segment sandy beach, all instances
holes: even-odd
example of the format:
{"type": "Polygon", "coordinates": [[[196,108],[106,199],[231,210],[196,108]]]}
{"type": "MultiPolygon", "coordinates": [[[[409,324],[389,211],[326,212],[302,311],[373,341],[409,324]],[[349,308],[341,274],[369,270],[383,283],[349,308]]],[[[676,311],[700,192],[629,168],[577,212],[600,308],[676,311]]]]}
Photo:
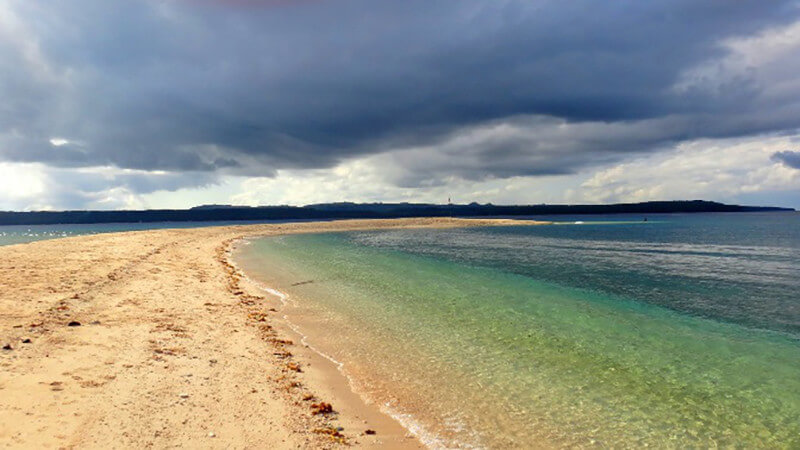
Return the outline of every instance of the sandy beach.
{"type": "Polygon", "coordinates": [[[157,230],[93,235],[0,247],[0,442],[3,447],[135,447],[316,448],[343,445],[389,448],[417,448],[422,445],[395,421],[354,394],[332,364],[298,342],[280,316],[281,303],[245,280],[229,260],[230,245],[242,237],[309,232],[388,228],[437,228],[515,224],[512,220],[433,218],[429,219],[364,220],[157,230]]]}

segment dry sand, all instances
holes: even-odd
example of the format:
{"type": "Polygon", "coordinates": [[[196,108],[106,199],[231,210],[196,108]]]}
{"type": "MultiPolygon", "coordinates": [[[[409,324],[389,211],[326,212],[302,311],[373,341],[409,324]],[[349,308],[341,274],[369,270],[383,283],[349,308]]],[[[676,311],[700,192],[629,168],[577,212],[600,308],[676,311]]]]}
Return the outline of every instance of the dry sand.
{"type": "Polygon", "coordinates": [[[434,218],[428,219],[363,220],[142,231],[84,236],[0,247],[0,345],[9,347],[0,351],[0,447],[53,447],[326,448],[348,444],[361,447],[418,448],[420,443],[397,423],[352,393],[333,365],[296,341],[280,318],[280,303],[245,281],[227,259],[233,241],[246,236],[323,231],[409,227],[437,228],[511,224],[519,221],[434,218]],[[322,402],[332,404],[333,413],[325,413],[322,402]]]}

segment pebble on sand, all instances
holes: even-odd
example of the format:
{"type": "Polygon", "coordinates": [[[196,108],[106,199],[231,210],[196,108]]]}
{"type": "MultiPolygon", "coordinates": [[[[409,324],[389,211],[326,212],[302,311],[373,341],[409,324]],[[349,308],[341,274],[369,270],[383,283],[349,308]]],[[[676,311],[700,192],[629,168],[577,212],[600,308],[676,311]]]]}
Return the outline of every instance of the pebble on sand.
{"type": "Polygon", "coordinates": [[[70,321],[67,325],[67,326],[72,327],[76,327],[81,326],[81,323],[77,321],[70,321]]]}

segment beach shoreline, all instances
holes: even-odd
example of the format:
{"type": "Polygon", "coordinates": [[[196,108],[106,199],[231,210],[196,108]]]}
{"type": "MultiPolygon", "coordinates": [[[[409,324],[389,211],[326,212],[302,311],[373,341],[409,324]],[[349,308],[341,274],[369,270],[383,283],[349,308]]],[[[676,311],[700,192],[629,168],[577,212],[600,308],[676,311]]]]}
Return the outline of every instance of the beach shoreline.
{"type": "Polygon", "coordinates": [[[305,317],[298,317],[296,309],[305,299],[298,300],[275,288],[276,284],[268,280],[250,276],[248,270],[236,263],[235,253],[243,252],[241,245],[249,244],[248,239],[244,238],[234,242],[226,260],[238,273],[236,289],[271,303],[270,309],[274,314],[270,323],[280,336],[290,336],[293,343],[298,344],[294,348],[293,359],[311,369],[306,376],[306,384],[312,392],[324,392],[326,397],[335,399],[344,419],[340,426],[360,428],[370,423],[369,429],[382,436],[381,448],[450,448],[441,437],[431,432],[413,416],[399,412],[388,405],[377,401],[357,386],[357,380],[349,374],[344,362],[337,360],[334,355],[320,348],[319,344],[329,344],[316,333],[324,330],[316,328],[315,320],[305,317]],[[409,438],[420,442],[409,443],[409,438]]]}
{"type": "Polygon", "coordinates": [[[0,443],[7,446],[67,447],[144,446],[315,448],[349,444],[366,447],[418,448],[422,445],[375,405],[366,405],[331,363],[304,346],[279,317],[279,302],[247,281],[229,259],[232,244],[241,238],[298,233],[397,228],[440,228],[527,224],[539,222],[502,219],[423,218],[289,223],[140,231],[83,236],[0,247],[0,309],[0,345],[9,347],[0,353],[0,443]],[[334,413],[326,412],[330,403],[334,413]]]}

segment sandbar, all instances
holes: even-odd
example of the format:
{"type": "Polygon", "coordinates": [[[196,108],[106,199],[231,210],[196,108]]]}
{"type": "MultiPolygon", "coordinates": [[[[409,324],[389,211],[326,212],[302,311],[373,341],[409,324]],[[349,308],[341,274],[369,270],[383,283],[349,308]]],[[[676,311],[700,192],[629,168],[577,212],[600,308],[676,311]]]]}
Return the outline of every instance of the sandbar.
{"type": "Polygon", "coordinates": [[[421,442],[375,406],[363,402],[328,362],[300,343],[280,321],[280,302],[248,281],[230,261],[230,247],[241,238],[296,233],[392,228],[438,228],[511,225],[541,222],[495,219],[422,218],[381,220],[351,220],[155,230],[89,235],[0,247],[0,352],[0,447],[87,448],[129,447],[246,448],[328,448],[342,446],[394,448],[421,448],[421,442]]]}

